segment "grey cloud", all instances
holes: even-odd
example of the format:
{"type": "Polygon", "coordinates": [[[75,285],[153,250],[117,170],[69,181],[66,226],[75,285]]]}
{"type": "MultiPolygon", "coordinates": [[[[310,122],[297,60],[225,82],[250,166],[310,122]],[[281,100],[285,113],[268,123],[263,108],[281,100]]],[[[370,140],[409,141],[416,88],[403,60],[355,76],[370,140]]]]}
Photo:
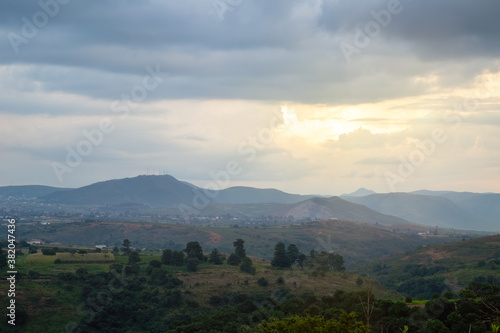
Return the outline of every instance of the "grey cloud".
{"type": "Polygon", "coordinates": [[[500,5],[499,1],[483,0],[476,1],[458,0],[444,0],[438,1],[430,0],[412,1],[406,0],[396,1],[376,0],[359,3],[346,0],[325,0],[322,6],[322,14],[318,21],[319,26],[334,34],[344,36],[349,34],[353,35],[356,28],[364,29],[367,23],[374,20],[373,12],[377,13],[388,8],[390,2],[400,3],[400,14],[392,14],[388,25],[381,28],[381,33],[375,38],[384,40],[386,47],[390,48],[400,42],[408,43],[421,57],[438,59],[447,58],[460,58],[474,56],[496,57],[500,48],[500,37],[497,33],[500,29],[500,22],[497,18],[500,11],[500,5]]]}

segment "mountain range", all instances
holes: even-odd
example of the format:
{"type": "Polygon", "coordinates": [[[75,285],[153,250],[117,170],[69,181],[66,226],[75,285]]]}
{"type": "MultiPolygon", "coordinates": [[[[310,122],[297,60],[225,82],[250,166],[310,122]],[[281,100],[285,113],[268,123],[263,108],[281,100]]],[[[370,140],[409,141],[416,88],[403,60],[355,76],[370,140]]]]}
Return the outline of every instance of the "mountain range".
{"type": "Polygon", "coordinates": [[[238,186],[220,190],[207,190],[186,182],[180,181],[169,175],[143,175],[137,177],[105,181],[74,189],[68,189],[44,186],[12,186],[0,187],[0,198],[16,197],[33,198],[46,203],[68,205],[119,207],[132,204],[163,210],[177,214],[184,212],[189,208],[190,214],[207,215],[220,215],[229,214],[235,216],[249,217],[270,216],[294,221],[312,219],[339,219],[391,226],[398,225],[417,225],[433,227],[488,231],[500,231],[500,194],[492,193],[479,193],[423,190],[409,193],[378,193],[362,188],[350,194],[345,194],[340,197],[326,197],[292,194],[275,189],[262,189],[238,186]]]}

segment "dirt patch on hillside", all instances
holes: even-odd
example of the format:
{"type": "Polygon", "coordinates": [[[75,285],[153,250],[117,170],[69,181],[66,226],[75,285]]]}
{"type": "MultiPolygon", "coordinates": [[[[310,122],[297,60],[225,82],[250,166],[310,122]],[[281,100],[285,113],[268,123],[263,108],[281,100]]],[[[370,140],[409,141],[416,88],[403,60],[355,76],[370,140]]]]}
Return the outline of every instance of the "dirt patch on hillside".
{"type": "MultiPolygon", "coordinates": [[[[431,261],[434,265],[435,260],[438,260],[450,258],[453,256],[451,253],[442,251],[438,251],[435,249],[430,249],[422,253],[422,255],[429,255],[431,259],[431,261]]],[[[421,264],[422,264],[427,260],[422,260],[421,264]]]]}
{"type": "Polygon", "coordinates": [[[223,238],[222,236],[218,234],[213,232],[207,231],[208,234],[209,232],[210,238],[209,244],[215,244],[219,243],[222,239],[223,238]]]}

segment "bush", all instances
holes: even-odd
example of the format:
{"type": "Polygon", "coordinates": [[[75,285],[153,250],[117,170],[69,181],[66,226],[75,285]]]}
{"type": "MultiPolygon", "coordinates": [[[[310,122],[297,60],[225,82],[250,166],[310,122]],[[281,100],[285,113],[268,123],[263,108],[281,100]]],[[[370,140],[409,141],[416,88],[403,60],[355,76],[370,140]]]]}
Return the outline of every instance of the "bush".
{"type": "Polygon", "coordinates": [[[228,264],[231,265],[236,266],[240,264],[241,260],[241,258],[237,255],[238,254],[232,253],[229,257],[227,261],[228,264]]]}
{"type": "Polygon", "coordinates": [[[61,259],[57,258],[54,262],[54,264],[61,264],[62,263],[61,259]]]}
{"type": "Polygon", "coordinates": [[[283,285],[285,282],[284,278],[283,277],[279,277],[276,281],[277,284],[283,285]]]}
{"type": "Polygon", "coordinates": [[[150,260],[149,266],[151,266],[155,268],[160,268],[161,266],[161,262],[158,260],[152,260],[151,262],[150,260]]]}
{"type": "Polygon", "coordinates": [[[48,248],[44,249],[42,249],[42,254],[45,255],[56,255],[56,251],[55,253],[54,249],[48,248]]]}
{"type": "Polygon", "coordinates": [[[262,277],[258,279],[257,283],[258,285],[263,287],[268,286],[268,281],[263,277],[262,277]]]}
{"type": "Polygon", "coordinates": [[[256,270],[254,266],[253,268],[253,264],[251,259],[247,257],[244,257],[240,266],[240,270],[243,272],[253,274],[251,275],[255,274],[256,270]]]}

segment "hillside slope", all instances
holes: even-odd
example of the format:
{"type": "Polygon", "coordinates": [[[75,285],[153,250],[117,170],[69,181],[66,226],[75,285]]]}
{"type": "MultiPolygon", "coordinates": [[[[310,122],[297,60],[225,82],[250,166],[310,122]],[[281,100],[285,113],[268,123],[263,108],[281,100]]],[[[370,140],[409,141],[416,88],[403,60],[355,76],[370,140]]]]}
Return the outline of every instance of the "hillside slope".
{"type": "Polygon", "coordinates": [[[478,230],[476,222],[474,218],[460,207],[449,200],[445,198],[437,196],[421,195],[405,193],[391,193],[387,194],[375,194],[357,198],[351,197],[346,198],[346,200],[367,206],[372,209],[382,213],[399,217],[408,221],[429,226],[435,226],[447,228],[472,229],[478,230]]]}
{"type": "Polygon", "coordinates": [[[363,222],[373,224],[393,225],[400,224],[408,224],[408,221],[397,217],[383,214],[360,204],[353,203],[338,197],[333,197],[329,198],[314,198],[292,205],[283,208],[277,211],[270,213],[270,215],[282,217],[291,216],[297,219],[339,219],[363,222]]]}
{"type": "Polygon", "coordinates": [[[214,201],[218,203],[246,204],[267,203],[295,203],[306,200],[313,197],[312,195],[303,195],[291,194],[275,189],[262,189],[238,186],[239,187],[233,187],[219,191],[218,195],[214,196],[214,201]]]}
{"type": "MultiPolygon", "coordinates": [[[[420,246],[414,249],[395,254],[376,261],[372,266],[370,276],[386,286],[404,293],[412,293],[413,289],[416,294],[418,289],[433,288],[438,287],[434,292],[441,292],[446,289],[457,292],[462,288],[467,287],[470,282],[475,281],[500,283],[500,235],[491,236],[440,244],[420,246]]],[[[359,268],[360,273],[365,268],[359,268]]]]}
{"type": "Polygon", "coordinates": [[[139,176],[137,177],[105,181],[61,193],[53,193],[42,198],[49,202],[78,205],[112,205],[128,203],[136,203],[155,206],[169,206],[179,204],[192,204],[194,195],[193,188],[179,181],[171,176],[165,175],[163,176],[139,176]]]}
{"type": "Polygon", "coordinates": [[[0,187],[0,196],[8,197],[29,198],[36,198],[48,195],[57,192],[63,192],[73,190],[66,188],[60,188],[47,186],[37,185],[27,185],[25,186],[6,186],[0,187]]]}
{"type": "Polygon", "coordinates": [[[208,251],[215,247],[224,252],[233,252],[233,241],[238,238],[244,239],[247,251],[259,257],[269,259],[277,242],[295,243],[301,251],[307,253],[313,249],[320,251],[334,251],[344,256],[348,265],[357,261],[367,261],[385,255],[409,249],[419,245],[431,242],[443,242],[449,240],[445,238],[428,239],[413,235],[399,234],[377,228],[365,224],[336,220],[332,221],[312,222],[286,226],[243,228],[213,227],[198,227],[182,225],[161,223],[102,222],[52,224],[47,226],[35,225],[19,225],[16,230],[18,239],[40,239],[45,241],[82,246],[92,246],[102,244],[112,247],[121,245],[124,239],[128,239],[139,248],[182,249],[188,241],[198,241],[208,251]]]}

